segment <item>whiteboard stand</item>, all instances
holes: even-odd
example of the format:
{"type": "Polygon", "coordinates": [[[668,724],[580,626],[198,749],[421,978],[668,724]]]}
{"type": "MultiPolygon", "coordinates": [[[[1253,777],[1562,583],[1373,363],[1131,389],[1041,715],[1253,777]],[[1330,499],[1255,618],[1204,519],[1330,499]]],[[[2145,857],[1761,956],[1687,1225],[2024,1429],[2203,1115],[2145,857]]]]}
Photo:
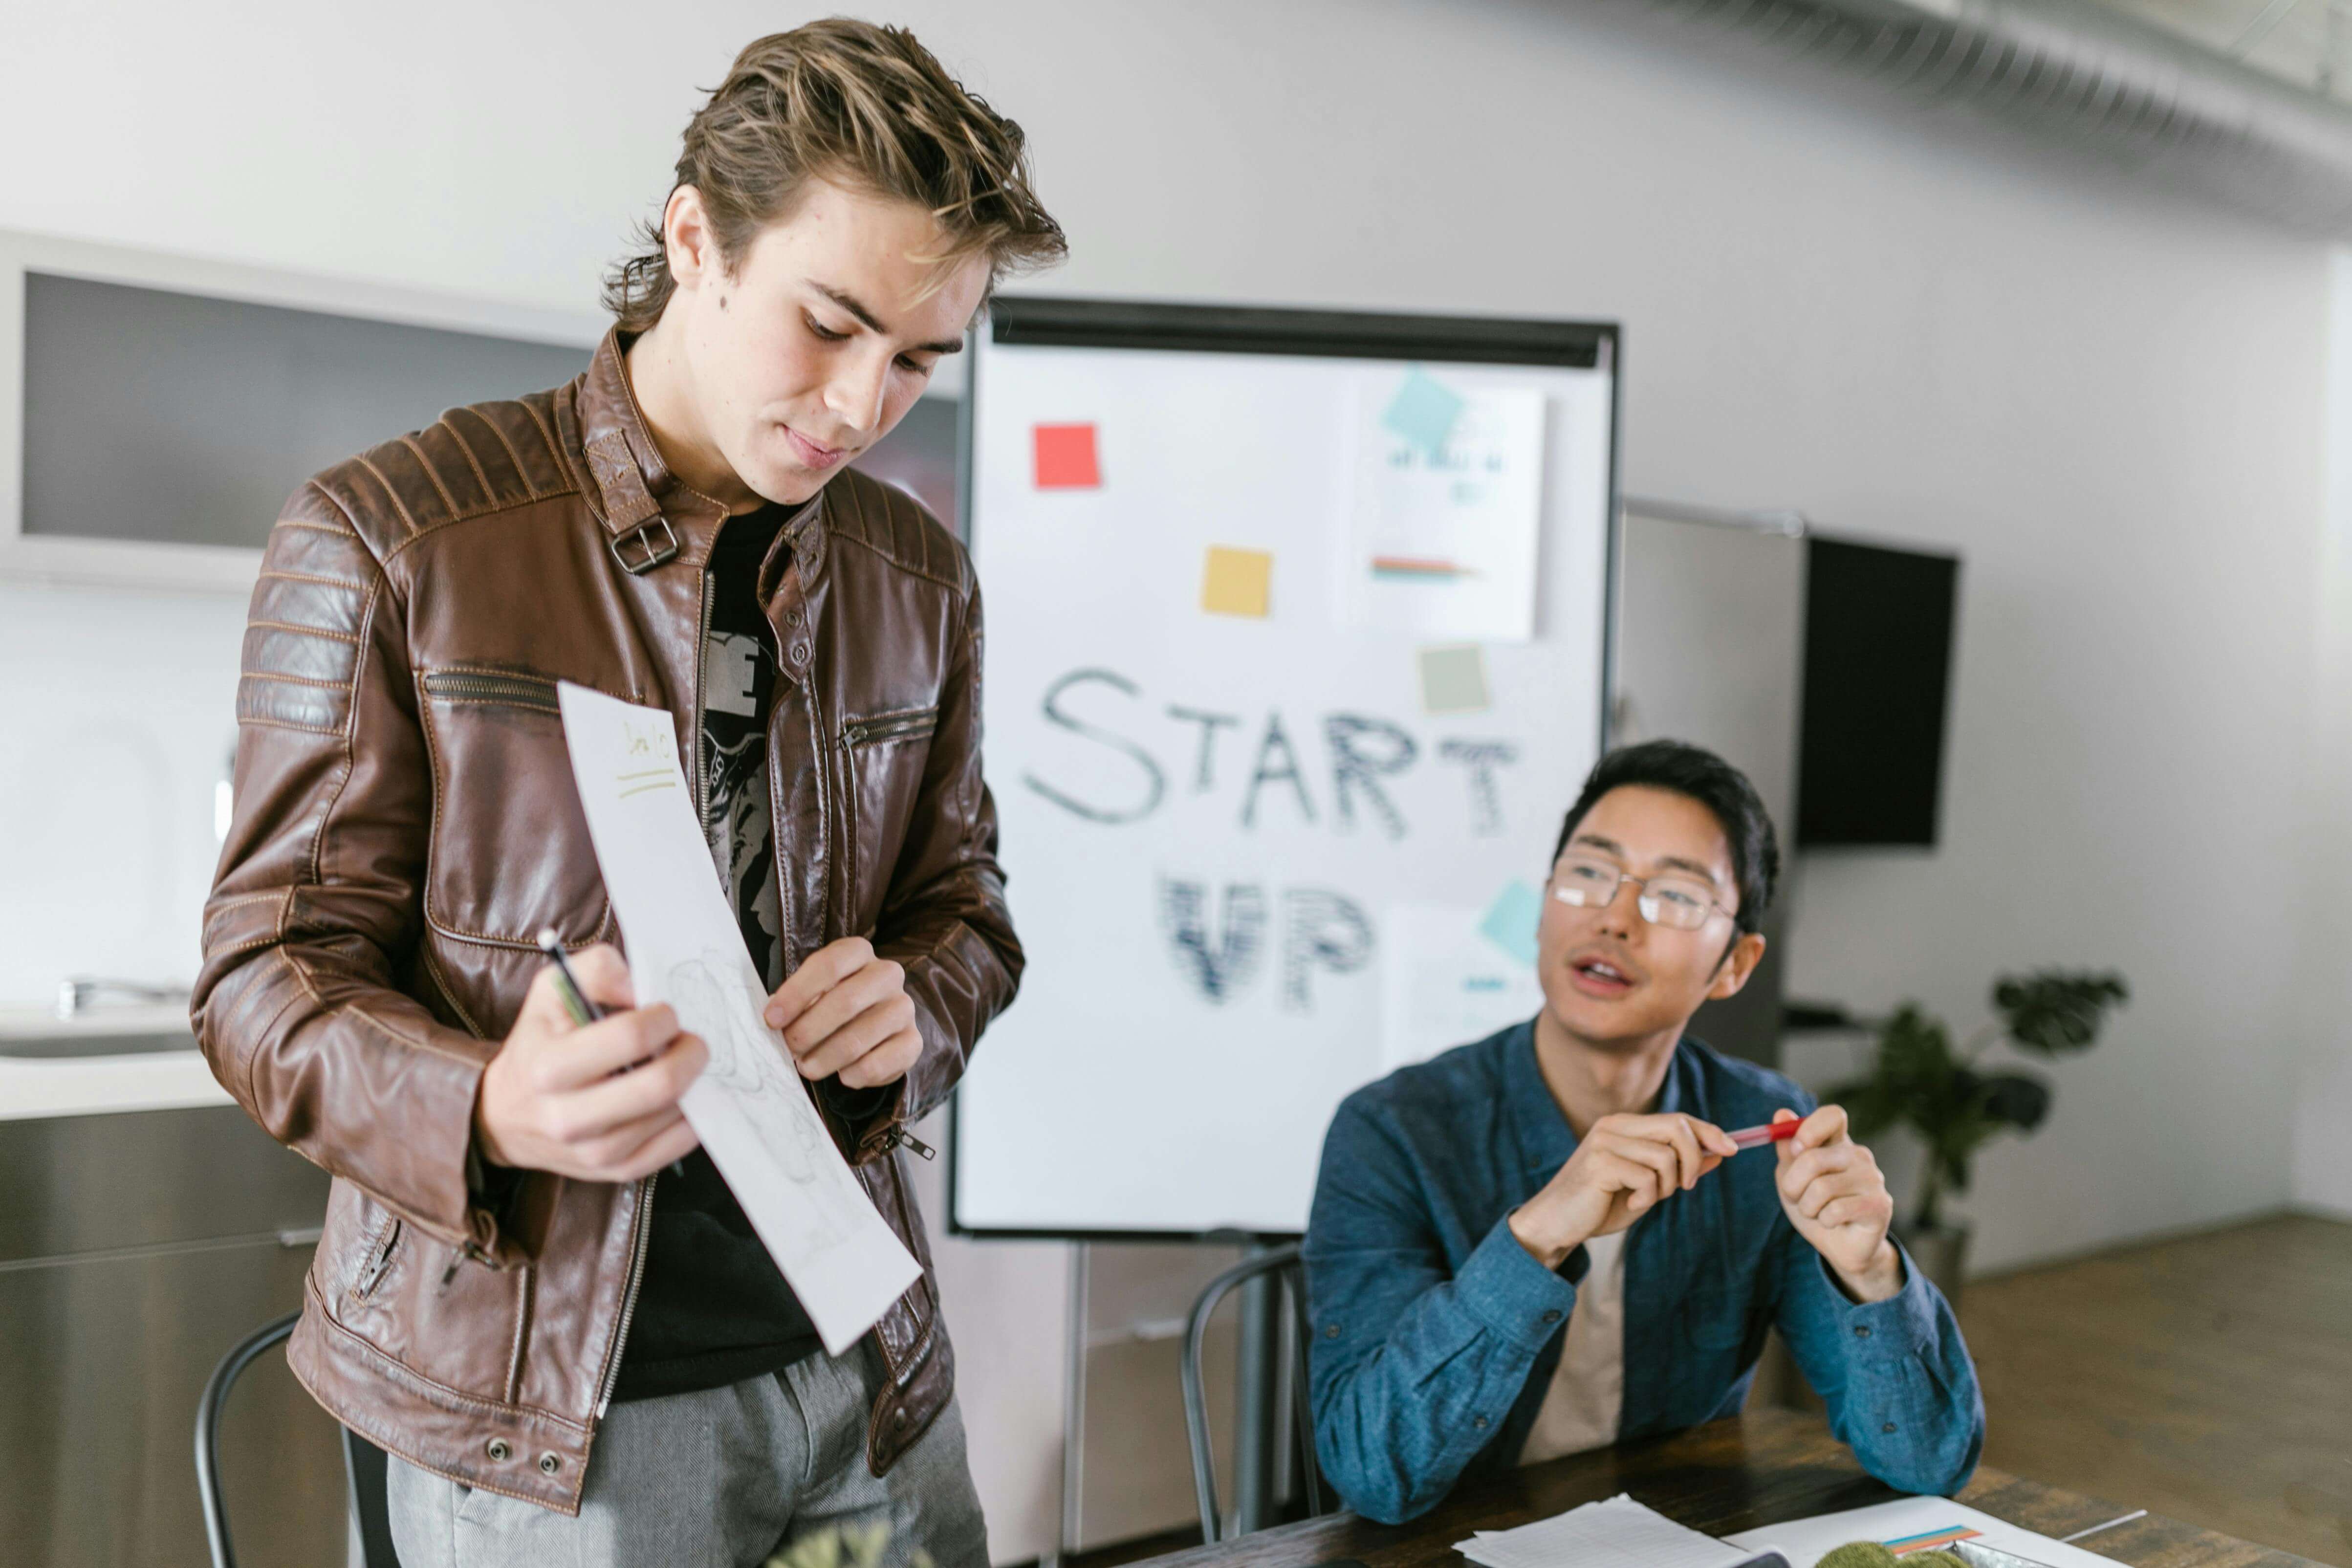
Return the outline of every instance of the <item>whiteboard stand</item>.
{"type": "Polygon", "coordinates": [[[1087,1363],[1089,1334],[1087,1289],[1091,1248],[1085,1240],[1071,1243],[1066,1314],[1066,1357],[1063,1423],[1062,1489],[1058,1549],[1041,1562],[1040,1568],[1059,1568],[1062,1559],[1082,1551],[1082,1501],[1087,1363]]]}

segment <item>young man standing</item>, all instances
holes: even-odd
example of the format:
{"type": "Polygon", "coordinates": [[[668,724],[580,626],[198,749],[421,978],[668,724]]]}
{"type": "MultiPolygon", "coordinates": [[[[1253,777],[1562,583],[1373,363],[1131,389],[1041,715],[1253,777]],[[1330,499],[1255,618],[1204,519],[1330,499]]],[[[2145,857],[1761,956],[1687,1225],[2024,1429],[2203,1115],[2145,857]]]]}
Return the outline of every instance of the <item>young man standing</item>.
{"type": "Polygon", "coordinates": [[[891,1560],[983,1568],[987,1558],[921,1226],[897,1165],[904,1124],[940,1104],[1020,976],[980,753],[981,603],[965,552],[919,506],[845,467],[898,423],[1006,269],[1058,258],[1063,237],[1030,192],[1019,129],[971,95],[905,32],[835,19],[754,42],[690,124],[661,224],[608,290],[617,321],[582,379],[554,392],[468,409],[323,473],[298,492],[271,538],[245,643],[235,820],[208,910],[194,1023],[218,1076],[266,1129],[336,1175],[290,1363],[335,1416],[390,1452],[394,1531],[404,1564],[750,1564],[820,1526],[888,1524],[891,1560]],[[832,1359],[677,1107],[707,1055],[666,1007],[634,1008],[553,703],[559,679],[672,712],[721,881],[773,994],[767,1010],[870,1196],[927,1269],[863,1342],[832,1359]],[[541,967],[534,935],[553,927],[610,1018],[573,1029],[541,967]]]}
{"type": "Polygon", "coordinates": [[[1966,1482],[1981,1448],[1984,1415],[1972,1365],[1949,1307],[1888,1237],[1893,1205],[1871,1152],[1848,1137],[1845,1116],[1769,1069],[1721,1057],[1684,1033],[1700,1003],[1737,993],[1757,964],[1779,861],[1771,824],[1748,779],[1708,752],[1664,741],[1613,752],[1596,766],[1563,825],[1537,937],[1544,1009],[1530,1022],[1397,1073],[1349,1097],[1328,1135],[1305,1247],[1313,1336],[1310,1369],[1318,1455],[1335,1486],[1357,1511],[1390,1523],[1427,1511],[1467,1476],[1699,1424],[1740,1409],[1767,1327],[1777,1324],[1829,1411],[1832,1429],[1874,1476],[1906,1491],[1949,1492],[1966,1482]],[[1795,1135],[1765,1150],[1740,1152],[1724,1129],[1802,1118],[1795,1135]]]}

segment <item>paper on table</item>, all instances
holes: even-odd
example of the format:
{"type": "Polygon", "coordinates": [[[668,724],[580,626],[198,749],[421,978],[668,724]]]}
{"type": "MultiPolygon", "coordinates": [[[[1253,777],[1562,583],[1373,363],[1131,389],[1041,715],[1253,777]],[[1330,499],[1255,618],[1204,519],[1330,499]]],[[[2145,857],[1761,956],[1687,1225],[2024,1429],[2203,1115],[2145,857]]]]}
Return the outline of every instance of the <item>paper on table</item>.
{"type": "Polygon", "coordinates": [[[682,1109],[833,1355],[856,1342],[920,1274],[915,1260],[885,1223],[835,1146],[780,1038],[761,1016],[766,992],[720,889],[680,765],[671,716],[563,682],[558,694],[571,759],[603,878],[626,942],[635,994],[640,1005],[666,1002],[710,1048],[710,1064],[681,1099],[682,1109]]]}
{"type": "Polygon", "coordinates": [[[1383,946],[1390,959],[1383,968],[1382,1068],[1386,1071],[1427,1059],[1441,1051],[1480,1039],[1533,1016],[1542,1007],[1542,989],[1532,971],[1498,950],[1480,931],[1481,911],[1475,908],[1398,903],[1390,907],[1383,921],[1383,946]]]}
{"type": "Polygon", "coordinates": [[[1885,1542],[1961,1523],[1979,1531],[1979,1543],[2054,1568],[2115,1568],[2114,1560],[2053,1540],[1977,1510],[1941,1498],[1914,1497],[1856,1510],[1762,1527],[1728,1538],[1733,1543],[1752,1549],[1775,1548],[1796,1568],[1813,1568],[1821,1557],[1837,1546],[1858,1541],[1885,1542]]]}
{"type": "Polygon", "coordinates": [[[1622,1493],[1603,1501],[1587,1504],[1546,1520],[1504,1531],[1482,1531],[1455,1548],[1484,1568],[1745,1568],[1746,1564],[1773,1563],[1770,1555],[1717,1540],[1676,1523],[1622,1493]]]}

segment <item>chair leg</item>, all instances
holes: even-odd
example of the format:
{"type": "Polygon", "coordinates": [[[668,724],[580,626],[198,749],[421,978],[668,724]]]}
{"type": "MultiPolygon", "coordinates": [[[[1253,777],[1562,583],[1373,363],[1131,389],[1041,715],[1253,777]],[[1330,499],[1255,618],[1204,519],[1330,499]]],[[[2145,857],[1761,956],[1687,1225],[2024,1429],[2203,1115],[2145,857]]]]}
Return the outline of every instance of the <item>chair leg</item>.
{"type": "Polygon", "coordinates": [[[399,1568],[391,1531],[388,1504],[388,1455],[347,1428],[342,1430],[342,1444],[351,1504],[359,1531],[365,1568],[399,1568]]]}

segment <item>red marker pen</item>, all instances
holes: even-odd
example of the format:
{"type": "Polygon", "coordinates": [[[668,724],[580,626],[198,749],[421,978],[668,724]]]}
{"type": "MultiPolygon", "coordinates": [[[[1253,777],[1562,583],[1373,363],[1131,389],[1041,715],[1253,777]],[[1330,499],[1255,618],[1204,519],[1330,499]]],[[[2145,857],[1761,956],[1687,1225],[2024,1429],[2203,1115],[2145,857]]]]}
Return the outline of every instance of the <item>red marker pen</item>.
{"type": "Polygon", "coordinates": [[[1742,1150],[1759,1147],[1772,1142],[1783,1141],[1794,1135],[1801,1124],[1801,1119],[1792,1119],[1731,1131],[1727,1135],[1742,1150]]]}

